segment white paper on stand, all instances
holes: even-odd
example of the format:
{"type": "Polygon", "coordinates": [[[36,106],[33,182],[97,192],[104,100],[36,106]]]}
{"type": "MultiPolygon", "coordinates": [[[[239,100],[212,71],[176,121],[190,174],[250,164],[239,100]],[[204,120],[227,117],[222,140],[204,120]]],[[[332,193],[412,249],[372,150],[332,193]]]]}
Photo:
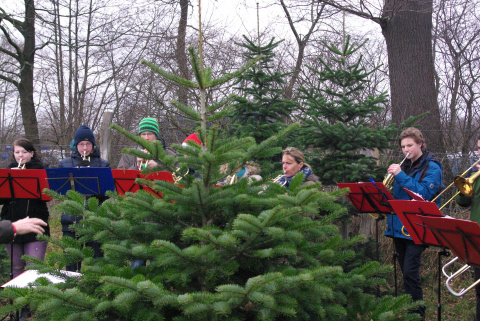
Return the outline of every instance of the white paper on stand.
{"type": "MultiPolygon", "coordinates": [[[[61,283],[65,282],[65,279],[57,276],[45,273],[40,273],[36,270],[27,270],[15,278],[4,284],[0,287],[10,287],[25,288],[29,286],[29,284],[35,282],[39,277],[44,277],[53,283],[61,283]]],[[[61,270],[59,272],[67,277],[74,277],[78,278],[83,275],[80,273],[61,270]]]]}

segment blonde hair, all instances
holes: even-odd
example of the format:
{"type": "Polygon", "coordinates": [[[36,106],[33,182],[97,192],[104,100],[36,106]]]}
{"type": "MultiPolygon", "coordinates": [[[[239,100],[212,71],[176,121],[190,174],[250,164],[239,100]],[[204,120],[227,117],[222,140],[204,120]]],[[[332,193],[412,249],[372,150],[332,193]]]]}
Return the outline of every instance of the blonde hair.
{"type": "Polygon", "coordinates": [[[286,147],[282,152],[282,156],[287,155],[288,155],[294,158],[294,160],[298,163],[304,163],[304,165],[311,169],[311,167],[309,164],[305,163],[305,157],[302,151],[301,152],[298,148],[292,147],[286,147]]]}
{"type": "Polygon", "coordinates": [[[427,146],[424,139],[423,135],[419,129],[412,127],[410,127],[406,129],[400,134],[398,141],[400,148],[401,146],[401,141],[406,138],[411,138],[418,144],[422,143],[422,148],[421,146],[422,151],[425,151],[427,146]]]}

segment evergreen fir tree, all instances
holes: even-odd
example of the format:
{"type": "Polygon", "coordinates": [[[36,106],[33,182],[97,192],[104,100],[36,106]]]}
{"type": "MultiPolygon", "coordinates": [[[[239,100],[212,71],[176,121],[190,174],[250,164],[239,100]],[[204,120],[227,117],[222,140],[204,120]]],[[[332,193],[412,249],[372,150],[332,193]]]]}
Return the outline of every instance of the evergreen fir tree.
{"type": "MultiPolygon", "coordinates": [[[[383,109],[383,104],[388,101],[386,92],[381,93],[377,96],[362,97],[368,78],[376,69],[367,72],[361,64],[362,56],[357,54],[366,42],[360,45],[350,44],[350,37],[346,37],[344,44],[340,49],[333,44],[324,43],[333,55],[330,63],[319,57],[322,71],[307,66],[318,78],[318,86],[310,88],[300,88],[301,97],[308,108],[304,120],[306,124],[300,133],[300,138],[307,147],[318,148],[326,153],[313,162],[315,171],[324,184],[331,184],[335,182],[346,182],[367,181],[371,177],[381,181],[386,169],[377,167],[375,158],[363,155],[360,151],[375,148],[381,150],[388,149],[398,131],[394,123],[384,128],[378,126],[374,128],[368,122],[383,109]]],[[[402,127],[417,120],[410,118],[402,127]]]]}
{"type": "MultiPolygon", "coordinates": [[[[244,73],[239,76],[235,83],[238,87],[235,88],[240,91],[240,95],[234,98],[232,107],[232,113],[230,117],[232,120],[230,133],[236,137],[253,137],[257,144],[274,135],[286,127],[285,120],[290,118],[291,114],[297,104],[290,100],[283,98],[283,91],[282,86],[286,75],[274,70],[273,62],[275,55],[274,51],[282,41],[274,42],[274,37],[265,45],[256,44],[252,40],[243,35],[244,43],[235,43],[247,50],[242,54],[249,60],[259,55],[265,56],[258,63],[244,73]]],[[[280,160],[277,155],[274,159],[257,159],[256,161],[261,165],[262,173],[272,173],[274,170],[274,163],[278,164],[280,160]]],[[[280,146],[285,145],[281,142],[277,143],[280,146]]]]}
{"type": "MultiPolygon", "coordinates": [[[[75,228],[80,238],[48,239],[63,250],[47,254],[44,262],[30,258],[41,272],[57,274],[66,264],[83,260],[80,279],[68,278],[66,283],[51,284],[45,279],[38,279],[35,289],[5,289],[0,296],[14,299],[14,304],[0,308],[3,313],[29,304],[39,320],[329,320],[410,320],[414,318],[406,313],[412,306],[407,296],[396,298],[388,296],[377,298],[371,294],[375,287],[386,282],[379,275],[391,272],[391,268],[373,261],[345,272],[341,265],[355,255],[348,247],[363,239],[359,236],[343,241],[334,222],[346,210],[334,202],[345,191],[321,192],[318,185],[302,186],[304,176],[298,175],[292,180],[289,190],[270,182],[255,182],[250,185],[246,179],[223,187],[216,187],[216,183],[252,157],[269,157],[280,149],[270,147],[281,137],[298,128],[296,123],[258,144],[252,138],[228,139],[214,126],[207,129],[207,122],[212,122],[223,114],[216,112],[220,105],[207,106],[203,99],[200,112],[179,103],[174,104],[189,117],[200,122],[199,135],[202,145],[175,146],[180,156],[174,160],[165,155],[161,144],[138,141],[148,152],[142,156],[162,161],[174,171],[173,161],[180,163],[180,174],[187,168],[195,168],[198,176],[186,174],[178,186],[165,181],[143,182],[162,194],[162,199],[144,190],[120,196],[111,193],[112,200],[99,204],[97,199],[91,197],[85,210],[83,195],[71,191],[65,196],[48,193],[63,201],[58,209],[85,218],[75,228]],[[80,244],[92,239],[101,242],[105,257],[93,259],[92,250],[80,244]],[[149,265],[132,269],[129,262],[147,258],[149,265]],[[219,166],[228,162],[231,172],[220,174],[219,166]],[[319,207],[326,215],[318,217],[319,207]]],[[[143,62],[161,75],[178,83],[197,88],[203,97],[206,89],[235,78],[237,72],[212,81],[210,69],[202,67],[200,58],[191,47],[190,52],[196,83],[181,79],[147,62],[143,62]]],[[[245,70],[254,63],[254,59],[238,72],[245,70]]]]}
{"type": "Polygon", "coordinates": [[[282,98],[283,90],[281,87],[284,83],[285,74],[275,71],[272,63],[275,55],[274,51],[282,41],[275,42],[273,37],[268,44],[263,46],[257,45],[250,39],[243,35],[245,42],[236,44],[248,50],[242,54],[249,60],[259,55],[265,56],[258,63],[244,73],[239,76],[236,83],[241,86],[236,88],[241,92],[241,95],[235,98],[233,106],[234,108],[231,116],[232,120],[233,134],[237,137],[251,137],[255,138],[256,143],[260,143],[279,132],[281,129],[285,128],[285,119],[289,119],[291,113],[297,104],[290,100],[282,98]]]}

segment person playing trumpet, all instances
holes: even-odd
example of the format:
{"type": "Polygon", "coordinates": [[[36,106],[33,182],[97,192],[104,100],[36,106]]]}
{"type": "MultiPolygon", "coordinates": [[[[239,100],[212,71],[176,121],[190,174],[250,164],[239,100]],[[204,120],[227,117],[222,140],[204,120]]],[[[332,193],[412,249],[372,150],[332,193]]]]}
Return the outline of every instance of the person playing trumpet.
{"type": "MultiPolygon", "coordinates": [[[[160,132],[158,123],[155,119],[151,118],[145,118],[140,121],[139,126],[139,133],[140,137],[150,142],[157,140],[161,141],[165,152],[168,155],[177,156],[174,152],[166,146],[164,139],[160,137],[160,132]]],[[[142,169],[146,167],[155,167],[160,165],[162,163],[158,163],[154,160],[146,160],[133,156],[134,155],[123,154],[117,166],[117,169],[131,169],[135,170],[142,169]]]]}
{"type": "MultiPolygon", "coordinates": [[[[410,198],[404,188],[421,195],[426,200],[430,200],[443,189],[442,178],[442,168],[440,163],[434,155],[426,149],[426,144],[422,133],[416,128],[411,127],[404,130],[400,135],[398,141],[404,155],[408,155],[402,165],[398,164],[391,164],[388,168],[387,173],[394,175],[395,180],[393,191],[394,199],[409,200],[410,198]]],[[[426,246],[415,244],[412,240],[399,218],[395,215],[387,215],[387,221],[388,225],[385,235],[393,238],[399,264],[402,271],[405,292],[410,295],[414,301],[423,300],[423,294],[421,286],[419,273],[421,264],[421,256],[426,246]]],[[[425,311],[425,307],[423,306],[412,312],[420,314],[424,319],[425,311]]]]}
{"type": "MultiPolygon", "coordinates": [[[[60,161],[57,168],[76,167],[110,167],[110,163],[100,157],[100,151],[96,145],[95,137],[91,129],[86,125],[81,125],[75,133],[71,156],[60,161]]],[[[79,222],[83,218],[80,216],[76,216],[66,213],[62,213],[61,218],[63,237],[76,237],[75,232],[70,227],[70,226],[79,222]]],[[[103,254],[100,248],[101,244],[95,241],[91,241],[86,244],[94,250],[94,258],[103,257],[103,254]]],[[[80,264],[71,264],[66,267],[66,271],[75,271],[79,270],[80,264]]],[[[100,196],[96,196],[102,202],[107,198],[100,196]]]]}
{"type": "Polygon", "coordinates": [[[320,181],[318,177],[313,173],[312,168],[305,162],[305,157],[302,151],[294,147],[288,147],[282,151],[282,166],[284,174],[279,180],[278,178],[278,183],[284,186],[288,189],[290,182],[295,175],[301,172],[301,173],[305,174],[304,184],[312,184],[320,181]]]}
{"type": "MultiPolygon", "coordinates": [[[[470,206],[471,213],[470,214],[470,220],[474,221],[480,224],[480,179],[476,179],[473,183],[473,196],[467,196],[460,193],[455,199],[456,203],[463,207],[467,207],[470,206]]],[[[476,296],[476,303],[475,320],[480,321],[480,285],[475,286],[476,296]]],[[[466,177],[469,177],[480,171],[480,165],[476,164],[466,175],[466,177]]],[[[474,268],[474,281],[480,279],[480,268],[474,268]]],[[[477,138],[477,146],[478,154],[480,157],[480,134],[477,138]]]]}
{"type": "MultiPolygon", "coordinates": [[[[21,258],[24,254],[35,257],[43,260],[47,249],[47,242],[43,241],[39,241],[35,238],[37,233],[33,232],[15,237],[14,241],[6,244],[8,253],[11,257],[13,264],[13,278],[24,272],[26,264],[21,258]]],[[[3,206],[1,212],[1,218],[12,222],[30,217],[43,220],[44,222],[48,222],[49,218],[49,212],[45,201],[34,199],[4,199],[0,201],[3,206]]],[[[13,160],[6,167],[10,169],[20,169],[25,165],[25,170],[34,169],[44,169],[45,167],[38,155],[32,142],[25,138],[14,140],[13,147],[13,160]]],[[[46,224],[43,228],[45,235],[50,236],[50,226],[46,224]]]]}

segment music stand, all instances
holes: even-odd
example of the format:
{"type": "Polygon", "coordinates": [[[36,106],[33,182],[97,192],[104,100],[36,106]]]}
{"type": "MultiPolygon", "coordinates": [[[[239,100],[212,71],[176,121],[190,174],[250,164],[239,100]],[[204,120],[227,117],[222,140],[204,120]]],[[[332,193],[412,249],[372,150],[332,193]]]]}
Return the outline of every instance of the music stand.
{"type": "MultiPolygon", "coordinates": [[[[21,199],[32,199],[46,201],[48,201],[52,199],[42,193],[43,189],[48,187],[45,179],[46,173],[44,169],[30,169],[26,170],[18,169],[0,169],[0,198],[12,200],[10,204],[10,208],[12,212],[15,212],[14,205],[15,204],[14,200],[21,199]]],[[[11,265],[10,274],[10,280],[13,280],[13,246],[14,240],[11,241],[10,260],[11,265]]],[[[15,320],[19,320],[19,314],[17,310],[16,316],[12,316],[15,320]]],[[[2,320],[9,316],[7,314],[2,320]]]]}
{"type": "Polygon", "coordinates": [[[140,189],[142,189],[155,195],[161,199],[161,193],[153,190],[147,186],[143,184],[136,182],[137,177],[138,178],[150,180],[162,180],[174,183],[173,177],[171,172],[163,171],[155,172],[144,174],[139,170],[133,170],[111,169],[116,191],[119,195],[123,195],[127,192],[134,193],[140,189]]]}
{"type": "Polygon", "coordinates": [[[431,230],[425,226],[424,219],[432,217],[438,218],[443,216],[435,202],[422,201],[400,200],[393,200],[389,202],[406,229],[415,244],[429,246],[434,246],[443,248],[438,253],[437,261],[438,265],[438,277],[437,281],[438,285],[437,294],[437,316],[438,320],[441,320],[441,312],[442,308],[441,303],[441,270],[442,266],[441,257],[450,255],[449,254],[446,247],[431,230]]]}
{"type": "Polygon", "coordinates": [[[458,271],[449,277],[445,274],[447,277],[446,285],[450,292],[457,296],[462,296],[472,288],[476,286],[479,282],[478,280],[467,289],[463,289],[458,293],[450,289],[449,280],[455,278],[465,271],[471,266],[475,268],[480,268],[480,226],[476,222],[446,217],[439,218],[429,217],[423,219],[426,228],[430,229],[439,240],[439,242],[450,248],[453,253],[462,261],[467,264],[458,271]]]}
{"type": "Polygon", "coordinates": [[[68,190],[73,190],[85,196],[101,195],[105,195],[107,191],[114,191],[114,183],[112,173],[110,168],[88,167],[84,167],[76,168],[70,167],[68,168],[52,168],[46,169],[47,179],[49,183],[50,189],[62,195],[66,194],[68,190]]]}
{"type": "MultiPolygon", "coordinates": [[[[377,214],[375,219],[376,235],[376,258],[379,262],[379,249],[380,245],[379,240],[379,221],[384,220],[384,214],[391,214],[393,210],[389,202],[393,197],[389,191],[384,185],[383,183],[371,182],[362,182],[358,183],[337,183],[337,186],[342,189],[349,187],[350,191],[347,197],[358,213],[377,214]]],[[[397,293],[396,270],[395,258],[396,254],[395,252],[393,259],[395,279],[395,297],[397,293]]]]}
{"type": "Polygon", "coordinates": [[[46,170],[42,169],[30,169],[26,170],[14,169],[0,169],[0,199],[34,199],[46,201],[50,201],[52,199],[44,194],[42,192],[44,188],[48,188],[48,185],[45,179],[46,177],[46,170]]]}
{"type": "MultiPolygon", "coordinates": [[[[54,168],[46,169],[47,175],[47,179],[49,183],[50,189],[64,196],[70,190],[76,191],[84,196],[94,196],[98,198],[100,196],[105,196],[107,191],[114,191],[114,184],[111,169],[107,167],[102,168],[98,167],[81,167],[77,168],[73,167],[69,167],[65,168],[54,168]]],[[[93,241],[89,246],[94,250],[94,257],[99,256],[102,254],[98,244],[93,241]]],[[[80,262],[76,262],[76,270],[79,271],[80,262]]],[[[86,198],[84,200],[84,206],[86,206],[86,198]]],[[[69,269],[68,265],[65,269],[69,269]]]]}

